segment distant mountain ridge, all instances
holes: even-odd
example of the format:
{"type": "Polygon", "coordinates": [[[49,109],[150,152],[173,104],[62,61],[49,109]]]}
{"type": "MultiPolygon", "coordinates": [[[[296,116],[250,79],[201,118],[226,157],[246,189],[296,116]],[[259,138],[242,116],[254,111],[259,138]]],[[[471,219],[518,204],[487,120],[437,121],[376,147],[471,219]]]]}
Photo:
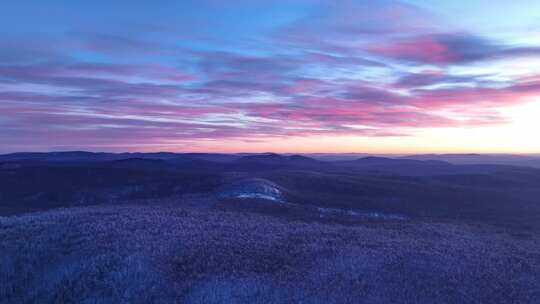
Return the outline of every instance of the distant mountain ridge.
{"type": "Polygon", "coordinates": [[[22,152],[0,155],[0,161],[20,161],[24,160],[47,161],[115,161],[131,159],[143,159],[166,160],[172,160],[182,158],[199,159],[215,161],[232,161],[242,156],[234,154],[206,153],[185,153],[163,152],[151,152],[147,153],[139,152],[127,152],[119,153],[97,152],[75,151],[66,151],[64,152],[22,152]]]}
{"type": "Polygon", "coordinates": [[[273,153],[262,153],[264,154],[259,154],[243,156],[236,160],[239,162],[260,162],[272,164],[295,163],[321,163],[323,162],[306,156],[296,154],[294,155],[284,155],[273,153]]]}
{"type": "MultiPolygon", "coordinates": [[[[235,154],[217,153],[209,153],[137,152],[112,153],[104,152],[70,151],[63,152],[22,152],[0,155],[0,162],[26,161],[49,162],[101,162],[118,161],[132,159],[162,160],[178,164],[197,161],[201,163],[205,161],[208,166],[212,163],[233,164],[248,166],[262,165],[267,166],[312,166],[343,165],[355,168],[380,167],[377,169],[392,169],[391,172],[400,172],[399,168],[418,166],[425,168],[430,167],[449,168],[453,165],[501,165],[540,168],[540,156],[532,155],[492,154],[477,154],[473,153],[461,154],[425,154],[394,157],[387,157],[347,153],[340,158],[340,154],[296,154],[258,153],[239,153],[235,154]]],[[[450,175],[456,170],[447,170],[450,175]]],[[[445,170],[436,170],[440,173],[445,170]]]]}
{"type": "Polygon", "coordinates": [[[426,160],[438,160],[460,165],[477,164],[491,164],[506,165],[523,166],[540,168],[540,155],[528,155],[506,154],[485,154],[467,153],[465,154],[429,154],[409,155],[400,158],[403,159],[426,160]]]}

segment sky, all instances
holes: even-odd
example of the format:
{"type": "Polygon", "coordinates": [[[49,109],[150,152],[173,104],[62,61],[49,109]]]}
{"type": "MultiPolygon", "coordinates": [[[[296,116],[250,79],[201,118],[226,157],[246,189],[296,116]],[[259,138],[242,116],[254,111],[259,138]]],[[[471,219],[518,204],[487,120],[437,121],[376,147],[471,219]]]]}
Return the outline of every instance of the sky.
{"type": "Polygon", "coordinates": [[[379,1],[327,0],[220,0],[142,1],[4,0],[0,13],[0,152],[85,150],[90,151],[293,152],[436,153],[540,153],[540,15],[540,2],[527,0],[379,1]]]}

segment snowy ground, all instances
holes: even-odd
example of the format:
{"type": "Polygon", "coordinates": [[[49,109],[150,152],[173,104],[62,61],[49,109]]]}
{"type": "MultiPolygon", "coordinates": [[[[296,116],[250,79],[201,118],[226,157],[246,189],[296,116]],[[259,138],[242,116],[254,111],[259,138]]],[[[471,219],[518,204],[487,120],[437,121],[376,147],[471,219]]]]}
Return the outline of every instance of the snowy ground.
{"type": "Polygon", "coordinates": [[[534,234],[517,234],[485,226],[470,226],[459,222],[395,221],[380,221],[354,225],[329,224],[320,222],[284,219],[274,216],[199,208],[154,205],[75,208],[0,218],[0,303],[537,303],[540,293],[540,239],[534,234]]]}

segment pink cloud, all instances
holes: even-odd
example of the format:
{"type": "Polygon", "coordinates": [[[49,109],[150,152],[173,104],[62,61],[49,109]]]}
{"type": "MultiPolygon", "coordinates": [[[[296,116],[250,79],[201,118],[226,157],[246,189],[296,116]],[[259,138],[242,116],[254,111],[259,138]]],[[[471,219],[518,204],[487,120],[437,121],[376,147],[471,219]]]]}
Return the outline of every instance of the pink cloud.
{"type": "Polygon", "coordinates": [[[424,36],[411,40],[407,40],[396,43],[391,43],[386,45],[370,47],[369,51],[389,57],[400,58],[416,61],[422,61],[432,63],[448,63],[456,60],[456,57],[447,46],[429,36],[424,36]]]}

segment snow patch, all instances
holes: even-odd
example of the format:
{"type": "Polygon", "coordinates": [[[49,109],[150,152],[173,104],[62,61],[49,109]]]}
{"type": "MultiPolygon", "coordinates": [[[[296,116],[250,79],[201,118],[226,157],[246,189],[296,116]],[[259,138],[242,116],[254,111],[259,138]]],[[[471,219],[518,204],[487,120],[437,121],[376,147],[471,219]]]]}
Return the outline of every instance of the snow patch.
{"type": "Polygon", "coordinates": [[[318,207],[317,209],[319,212],[319,217],[322,218],[348,217],[364,219],[371,219],[394,220],[404,220],[407,218],[400,215],[394,214],[390,214],[378,212],[366,212],[348,209],[328,208],[318,207]]]}
{"type": "Polygon", "coordinates": [[[279,186],[272,182],[265,179],[255,178],[240,181],[227,186],[220,191],[220,196],[227,198],[252,199],[262,199],[269,200],[274,202],[285,203],[285,199],[279,186]]]}
{"type": "Polygon", "coordinates": [[[238,198],[253,198],[264,199],[282,202],[275,197],[274,196],[257,193],[246,193],[244,194],[239,194],[235,197],[238,198]]]}

